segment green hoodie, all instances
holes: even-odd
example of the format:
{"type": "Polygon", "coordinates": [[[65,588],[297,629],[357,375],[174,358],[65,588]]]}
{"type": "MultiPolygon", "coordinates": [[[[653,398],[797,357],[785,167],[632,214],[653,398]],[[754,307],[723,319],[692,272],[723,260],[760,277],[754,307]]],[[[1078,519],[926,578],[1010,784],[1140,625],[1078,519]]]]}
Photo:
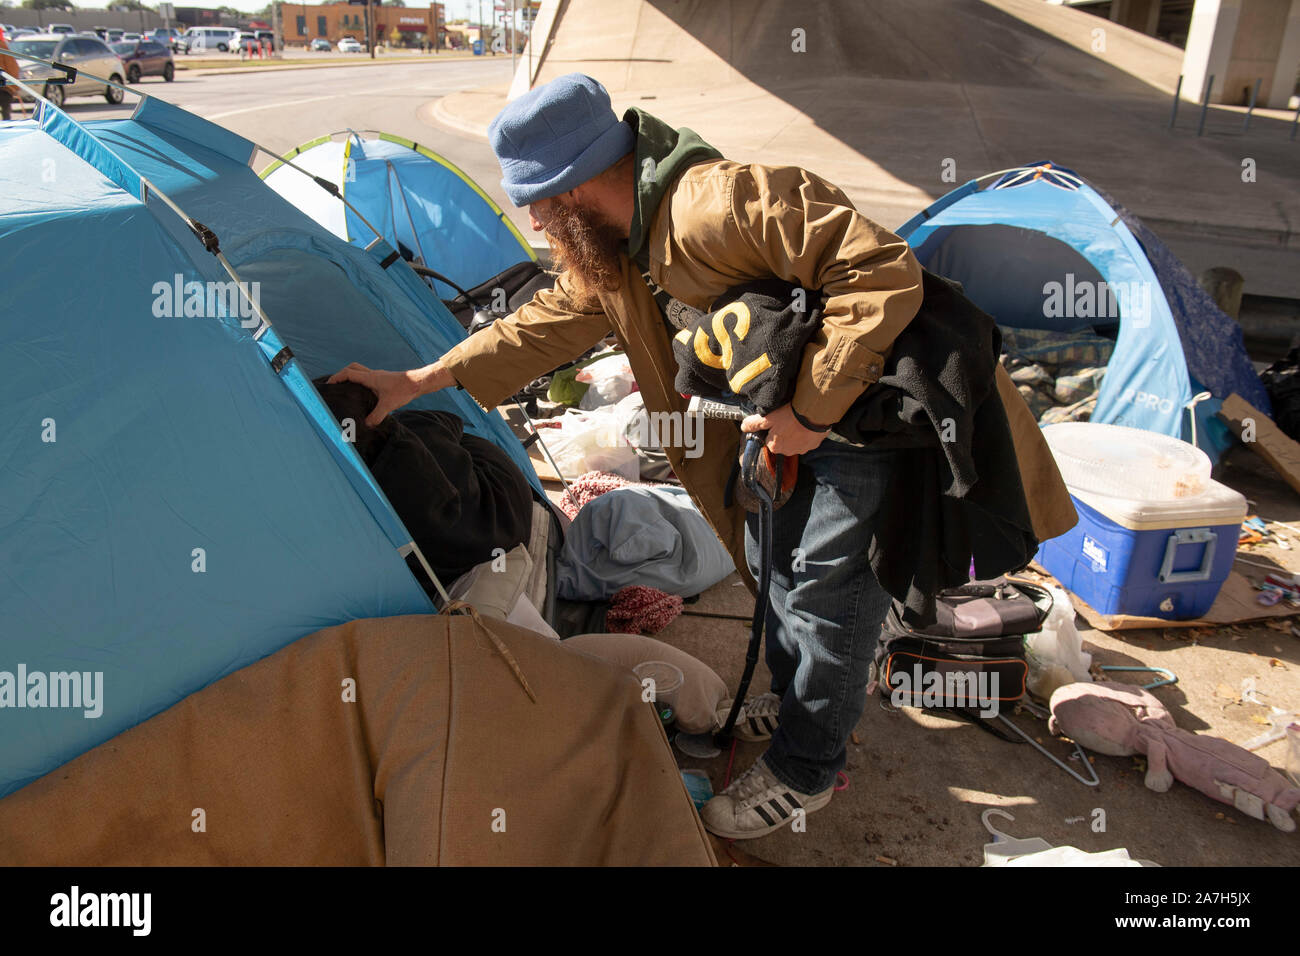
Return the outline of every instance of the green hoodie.
{"type": "Polygon", "coordinates": [[[648,230],[660,202],[675,178],[686,168],[702,161],[723,158],[721,153],[688,128],[674,129],[656,117],[637,108],[629,108],[622,118],[631,125],[635,135],[636,201],[628,242],[628,256],[644,269],[648,268],[646,241],[648,230]]]}

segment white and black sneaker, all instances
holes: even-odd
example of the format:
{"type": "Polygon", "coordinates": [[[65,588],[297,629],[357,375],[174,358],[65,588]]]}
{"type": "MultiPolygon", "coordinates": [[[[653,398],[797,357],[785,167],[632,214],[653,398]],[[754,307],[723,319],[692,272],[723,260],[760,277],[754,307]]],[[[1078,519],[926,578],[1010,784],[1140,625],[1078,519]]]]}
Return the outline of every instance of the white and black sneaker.
{"type": "MultiPolygon", "coordinates": [[[[781,706],[781,697],[774,693],[769,692],[753,697],[747,698],[739,712],[733,735],[740,740],[748,742],[760,742],[769,740],[779,725],[779,714],[781,706]]],[[[717,710],[717,725],[719,729],[724,725],[733,701],[729,699],[721,703],[717,710]]]]}
{"type": "Polygon", "coordinates": [[[833,786],[817,794],[802,794],[780,782],[769,770],[764,758],[759,758],[754,765],[721,793],[711,798],[699,812],[706,829],[720,837],[732,839],[746,839],[764,836],[790,823],[796,812],[811,813],[827,805],[833,795],[833,786]]]}

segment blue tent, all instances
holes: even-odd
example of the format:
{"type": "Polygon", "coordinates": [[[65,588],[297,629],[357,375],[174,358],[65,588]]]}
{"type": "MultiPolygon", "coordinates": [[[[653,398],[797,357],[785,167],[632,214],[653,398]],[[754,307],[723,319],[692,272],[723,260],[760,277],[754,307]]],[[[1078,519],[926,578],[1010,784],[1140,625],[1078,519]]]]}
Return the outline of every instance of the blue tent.
{"type": "MultiPolygon", "coordinates": [[[[275,161],[261,173],[267,184],[334,234],[364,247],[374,240],[375,232],[413,261],[445,276],[464,289],[472,289],[517,263],[536,260],[536,255],[506,214],[470,177],[446,158],[410,140],[379,131],[366,138],[356,131],[319,137],[286,154],[292,166],[275,161]],[[331,182],[365,220],[312,181],[302,170],[331,182]],[[342,142],[332,137],[346,135],[342,142]]],[[[442,281],[434,280],[435,291],[447,300],[456,297],[457,291],[442,281]]]]}
{"type": "MultiPolygon", "coordinates": [[[[419,578],[422,559],[407,532],[308,380],[354,361],[394,370],[426,364],[465,336],[457,321],[385,242],[364,250],[338,239],[275,194],[250,169],[255,144],[161,100],[148,98],[130,119],[79,123],[45,102],[34,120],[0,123],[0,404],[7,412],[0,423],[0,795],[10,792],[224,676],[320,628],[359,618],[432,612],[419,578]],[[210,250],[214,238],[243,284],[241,291],[210,250]]],[[[457,412],[470,430],[505,447],[541,492],[524,450],[498,415],[486,413],[463,392],[448,389],[415,404],[457,412]]]]}
{"type": "Polygon", "coordinates": [[[1196,443],[1214,459],[1234,440],[1215,414],[1227,396],[1234,391],[1268,414],[1272,407],[1244,348],[1241,330],[1197,284],[1193,276],[1139,220],[1068,170],[1045,162],[1002,173],[985,185],[974,179],[941,198],[898,229],[928,270],[962,282],[967,295],[1005,328],[1073,332],[1118,325],[1118,334],[1091,420],[1140,428],[1191,441],[1193,413],[1196,417],[1196,443]],[[1213,398],[1186,408],[1204,390],[1213,398]]]}

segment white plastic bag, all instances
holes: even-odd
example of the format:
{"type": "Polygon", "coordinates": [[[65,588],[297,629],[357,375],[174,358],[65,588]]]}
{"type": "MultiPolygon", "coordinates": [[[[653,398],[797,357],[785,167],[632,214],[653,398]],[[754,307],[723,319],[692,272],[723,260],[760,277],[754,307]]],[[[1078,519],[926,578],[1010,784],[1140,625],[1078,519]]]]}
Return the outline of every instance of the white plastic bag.
{"type": "Polygon", "coordinates": [[[1053,604],[1042,629],[1026,638],[1026,656],[1029,669],[1026,687],[1036,696],[1047,700],[1056,688],[1072,682],[1091,682],[1091,654],[1083,651],[1081,638],[1074,623],[1075,613],[1068,594],[1058,586],[1044,585],[1052,594],[1053,604]]]}
{"type": "Polygon", "coordinates": [[[625,353],[617,353],[587,365],[576,373],[575,381],[590,385],[578,404],[580,409],[591,410],[618,402],[636,389],[636,383],[625,353]]]}
{"type": "Polygon", "coordinates": [[[560,428],[543,430],[542,438],[564,477],[573,479],[589,471],[611,472],[632,480],[639,478],[639,464],[635,448],[628,443],[625,433],[626,421],[609,410],[576,411],[571,409],[558,419],[560,428]]]}

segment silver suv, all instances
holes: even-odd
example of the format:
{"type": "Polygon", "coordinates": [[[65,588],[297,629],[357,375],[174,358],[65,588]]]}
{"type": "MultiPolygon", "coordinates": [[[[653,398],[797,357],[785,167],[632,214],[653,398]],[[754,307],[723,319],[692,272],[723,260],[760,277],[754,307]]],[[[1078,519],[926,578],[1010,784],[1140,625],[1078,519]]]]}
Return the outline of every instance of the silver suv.
{"type": "Polygon", "coordinates": [[[9,43],[12,50],[75,67],[79,71],[72,85],[49,83],[49,79],[65,75],[51,67],[20,59],[19,79],[31,87],[43,88],[42,93],[53,105],[61,107],[66,96],[102,95],[109,104],[120,104],[124,98],[124,91],[89,78],[86,73],[105,78],[119,84],[123,83],[125,71],[119,57],[102,41],[94,37],[72,36],[51,33],[22,36],[9,43]]]}

